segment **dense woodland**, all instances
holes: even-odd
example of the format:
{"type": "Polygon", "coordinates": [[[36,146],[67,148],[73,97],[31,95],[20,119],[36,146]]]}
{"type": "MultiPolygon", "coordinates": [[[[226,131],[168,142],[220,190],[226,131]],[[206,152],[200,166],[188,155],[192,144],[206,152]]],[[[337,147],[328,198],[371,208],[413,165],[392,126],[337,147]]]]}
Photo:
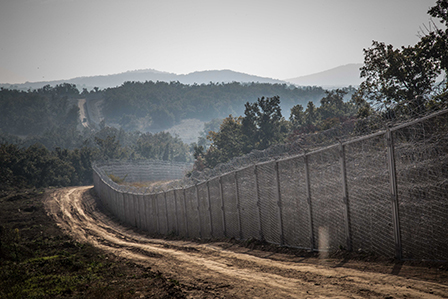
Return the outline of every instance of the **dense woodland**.
{"type": "Polygon", "coordinates": [[[326,130],[348,120],[365,120],[365,124],[369,125],[368,119],[405,119],[414,118],[435,110],[448,108],[448,83],[446,75],[448,70],[448,29],[448,0],[438,0],[435,6],[428,11],[429,15],[439,20],[445,28],[420,33],[421,39],[416,45],[398,48],[374,40],[371,48],[364,50],[364,65],[360,71],[364,81],[357,89],[349,88],[327,91],[319,87],[297,87],[279,84],[242,83],[186,85],[175,82],[127,82],[116,88],[85,90],[79,92],[75,85],[63,84],[54,87],[46,86],[37,90],[21,91],[6,89],[0,89],[0,190],[23,187],[62,186],[92,183],[91,164],[94,160],[115,159],[159,159],[175,161],[190,161],[193,154],[196,169],[212,168],[234,157],[246,154],[255,149],[261,150],[275,144],[294,140],[294,136],[326,130]],[[166,129],[186,118],[197,118],[208,122],[197,144],[188,145],[167,133],[146,133],[135,130],[143,120],[148,124],[148,129],[155,131],[166,129]],[[90,97],[104,98],[103,114],[105,118],[98,128],[87,128],[80,130],[79,111],[75,99],[90,97]],[[444,82],[435,82],[440,75],[444,75],[444,82]]]}
{"type": "MultiPolygon", "coordinates": [[[[166,82],[126,82],[118,88],[109,88],[104,91],[105,104],[103,112],[107,122],[116,123],[130,130],[135,129],[138,121],[143,120],[150,123],[149,129],[166,129],[185,119],[195,118],[204,121],[209,121],[215,118],[224,118],[230,115],[241,115],[244,111],[244,104],[248,101],[256,101],[258,97],[263,96],[269,97],[278,96],[282,99],[282,108],[287,111],[296,104],[305,104],[310,101],[317,104],[326,92],[320,87],[296,87],[284,84],[277,84],[257,83],[245,84],[236,82],[219,84],[212,83],[199,85],[185,85],[178,82],[164,83],[166,82]]],[[[355,89],[350,89],[352,94],[355,89]]]]}

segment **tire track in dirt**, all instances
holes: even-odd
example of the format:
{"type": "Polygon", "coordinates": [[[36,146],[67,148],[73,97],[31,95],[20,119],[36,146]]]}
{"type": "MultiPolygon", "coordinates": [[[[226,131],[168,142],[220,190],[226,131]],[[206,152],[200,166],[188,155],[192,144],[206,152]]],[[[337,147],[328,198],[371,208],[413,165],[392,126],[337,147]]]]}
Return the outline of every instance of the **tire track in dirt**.
{"type": "Polygon", "coordinates": [[[215,297],[232,298],[358,298],[448,298],[448,283],[439,283],[406,278],[394,275],[371,272],[339,267],[335,268],[324,264],[309,264],[302,262],[300,257],[271,253],[266,258],[266,253],[260,252],[256,253],[245,248],[227,245],[227,249],[219,242],[203,244],[186,241],[172,241],[150,238],[116,222],[101,212],[90,192],[91,187],[74,187],[55,190],[46,200],[46,207],[49,215],[53,217],[59,226],[80,242],[89,242],[104,250],[159,271],[167,277],[178,281],[190,298],[211,298],[215,297]]]}

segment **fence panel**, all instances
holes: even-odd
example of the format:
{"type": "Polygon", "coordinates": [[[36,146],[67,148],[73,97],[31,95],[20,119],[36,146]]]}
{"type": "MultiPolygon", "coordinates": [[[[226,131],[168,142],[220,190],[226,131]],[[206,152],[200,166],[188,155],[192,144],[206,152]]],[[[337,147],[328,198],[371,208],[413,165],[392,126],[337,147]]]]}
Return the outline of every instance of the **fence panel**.
{"type": "Polygon", "coordinates": [[[198,204],[199,214],[201,226],[201,237],[204,238],[210,238],[211,236],[211,226],[210,209],[209,205],[208,196],[207,183],[203,182],[205,183],[202,183],[197,186],[198,198],[198,204]]]}
{"type": "Polygon", "coordinates": [[[280,211],[277,184],[276,165],[275,161],[261,164],[257,166],[258,174],[259,194],[260,202],[260,211],[263,235],[265,240],[271,243],[278,244],[282,244],[281,234],[282,230],[280,220],[280,211]]]}
{"type": "Polygon", "coordinates": [[[220,186],[219,181],[219,177],[209,181],[209,183],[210,205],[211,212],[212,224],[213,237],[220,238],[224,236],[223,217],[220,186]]]}
{"type": "Polygon", "coordinates": [[[283,222],[284,228],[285,244],[292,247],[303,248],[309,249],[311,247],[310,242],[310,218],[309,207],[307,198],[304,157],[300,156],[295,158],[290,159],[279,162],[279,168],[280,186],[283,208],[283,222]]]}
{"type": "Polygon", "coordinates": [[[146,229],[145,213],[143,197],[143,194],[139,194],[135,196],[137,200],[138,204],[137,208],[138,210],[138,227],[143,230],[146,229]]]}
{"type": "Polygon", "coordinates": [[[148,205],[150,213],[148,220],[148,224],[150,228],[148,231],[153,234],[155,234],[159,233],[159,223],[157,207],[157,194],[152,194],[148,195],[148,201],[149,205],[148,205]]]}
{"type": "Polygon", "coordinates": [[[238,171],[237,175],[238,185],[238,189],[240,205],[240,216],[242,235],[242,239],[247,239],[252,238],[259,239],[261,235],[258,202],[257,193],[258,193],[256,184],[255,167],[248,167],[248,168],[238,171]]]}
{"type": "Polygon", "coordinates": [[[198,207],[198,203],[196,195],[196,188],[197,187],[194,186],[190,187],[185,190],[186,198],[186,207],[188,226],[188,233],[189,237],[195,238],[200,237],[200,225],[198,207]]]}
{"type": "Polygon", "coordinates": [[[184,193],[182,189],[177,189],[173,192],[175,192],[176,208],[177,219],[178,227],[178,235],[186,237],[188,234],[187,227],[184,201],[185,201],[184,197],[184,193]]]}
{"type": "Polygon", "coordinates": [[[238,239],[243,238],[240,234],[240,224],[239,211],[237,197],[237,191],[235,177],[235,173],[231,173],[221,177],[222,190],[223,196],[224,205],[225,225],[226,237],[232,237],[238,239]]]}
{"type": "Polygon", "coordinates": [[[445,115],[437,117],[394,131],[393,135],[395,146],[395,156],[396,164],[400,221],[403,251],[403,258],[408,259],[421,258],[435,260],[448,260],[448,137],[446,131],[448,124],[448,119],[445,115]]]}
{"type": "Polygon", "coordinates": [[[392,222],[392,208],[389,175],[387,163],[385,138],[384,134],[370,139],[363,140],[345,145],[346,157],[347,181],[351,226],[352,244],[353,250],[358,251],[360,250],[379,254],[385,256],[394,257],[394,236],[392,222]]]}
{"type": "Polygon", "coordinates": [[[124,211],[124,223],[128,224],[129,226],[131,223],[131,217],[130,202],[129,204],[130,198],[130,194],[126,192],[123,193],[124,211]]]}
{"type": "Polygon", "coordinates": [[[151,214],[150,208],[151,206],[150,202],[150,198],[148,194],[143,194],[142,197],[143,206],[144,220],[143,226],[145,231],[150,232],[151,232],[152,227],[151,226],[150,220],[151,214]]]}
{"type": "Polygon", "coordinates": [[[325,150],[308,154],[309,164],[311,195],[314,229],[314,244],[318,245],[320,250],[333,250],[346,246],[346,242],[345,227],[343,213],[343,200],[339,146],[334,146],[325,150]]]}
{"type": "Polygon", "coordinates": [[[177,227],[176,210],[176,205],[174,195],[174,190],[172,190],[166,192],[166,201],[168,220],[168,233],[172,234],[173,233],[177,233],[178,229],[177,227]]]}
{"type": "Polygon", "coordinates": [[[168,233],[168,229],[166,203],[164,193],[157,193],[157,209],[158,213],[157,214],[159,222],[158,221],[159,227],[159,233],[162,234],[166,234],[168,233]]]}
{"type": "Polygon", "coordinates": [[[122,191],[117,191],[117,199],[118,205],[117,203],[118,209],[118,213],[117,215],[119,220],[124,223],[125,221],[125,213],[124,200],[124,196],[122,191]]]}

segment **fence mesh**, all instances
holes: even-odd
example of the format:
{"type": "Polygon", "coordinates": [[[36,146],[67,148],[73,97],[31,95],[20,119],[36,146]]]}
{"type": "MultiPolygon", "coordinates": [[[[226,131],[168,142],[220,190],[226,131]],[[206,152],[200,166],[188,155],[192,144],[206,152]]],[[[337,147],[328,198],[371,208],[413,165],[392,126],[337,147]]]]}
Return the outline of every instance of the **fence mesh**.
{"type": "MultiPolygon", "coordinates": [[[[349,132],[348,127],[337,128],[324,134],[307,136],[302,143],[315,139],[316,144],[333,145],[305,152],[300,143],[278,146],[266,152],[254,152],[249,157],[240,160],[239,169],[235,170],[235,160],[231,166],[219,166],[215,173],[220,175],[198,182],[197,174],[193,179],[180,181],[184,187],[175,189],[169,183],[164,185],[169,191],[153,192],[160,187],[148,186],[138,188],[129,184],[120,185],[112,181],[112,175],[121,176],[127,173],[126,179],[143,177],[143,169],[136,167],[136,174],[131,174],[134,164],[116,163],[94,165],[94,184],[102,203],[123,222],[156,233],[166,234],[175,232],[181,236],[197,238],[226,237],[241,239],[263,239],[271,243],[308,249],[333,250],[346,247],[353,250],[369,252],[388,257],[401,256],[406,259],[448,260],[448,109],[392,128],[359,138],[346,141],[337,140],[333,132],[349,132]],[[275,161],[264,161],[277,150],[282,153],[289,151],[295,155],[275,161]]],[[[352,130],[363,124],[352,124],[352,130]]],[[[162,176],[155,165],[155,172],[162,176]]]]}
{"type": "Polygon", "coordinates": [[[166,202],[165,193],[158,193],[156,197],[157,207],[157,212],[159,223],[159,233],[162,234],[167,234],[169,233],[168,228],[168,220],[167,215],[166,202]]]}
{"type": "Polygon", "coordinates": [[[237,172],[237,177],[240,212],[240,217],[242,236],[243,239],[248,239],[253,238],[258,239],[262,238],[262,229],[260,226],[260,219],[258,199],[258,187],[255,174],[255,167],[250,167],[237,172]]]}
{"type": "Polygon", "coordinates": [[[283,232],[281,226],[279,200],[277,182],[276,162],[270,162],[257,165],[257,174],[260,203],[259,205],[263,237],[268,242],[276,244],[282,244],[283,242],[282,238],[283,232]]]}
{"type": "Polygon", "coordinates": [[[223,198],[224,216],[225,222],[225,229],[226,237],[232,237],[238,239],[242,238],[242,235],[240,233],[240,218],[239,214],[240,212],[240,208],[238,203],[237,194],[238,190],[236,186],[235,173],[231,173],[221,177],[222,190],[223,198]]]}
{"type": "Polygon", "coordinates": [[[390,191],[390,176],[387,163],[386,150],[386,142],[383,135],[345,145],[345,153],[347,173],[347,185],[349,197],[350,219],[351,229],[352,245],[354,250],[371,252],[386,256],[393,256],[394,252],[394,245],[392,221],[392,205],[390,191]]]}
{"type": "Polygon", "coordinates": [[[448,260],[448,138],[447,133],[448,121],[446,117],[436,117],[397,130],[393,132],[395,151],[401,234],[404,258],[421,258],[435,260],[448,260]]]}
{"type": "Polygon", "coordinates": [[[198,185],[197,186],[198,198],[198,202],[199,216],[201,224],[201,237],[204,238],[210,238],[211,236],[211,224],[209,204],[208,200],[208,196],[207,183],[203,183],[198,185]]]}
{"type": "Polygon", "coordinates": [[[314,244],[319,245],[319,250],[333,250],[341,247],[345,248],[346,244],[343,213],[343,201],[341,171],[340,156],[338,147],[334,146],[324,151],[320,151],[309,155],[309,165],[312,209],[314,222],[314,244]]]}
{"type": "Polygon", "coordinates": [[[219,178],[216,178],[209,181],[208,186],[209,193],[210,197],[210,207],[211,211],[210,212],[212,221],[212,237],[219,238],[224,237],[223,213],[222,206],[222,201],[219,180],[219,178]]]}
{"type": "Polygon", "coordinates": [[[279,162],[280,192],[283,207],[282,212],[283,216],[284,236],[285,244],[293,247],[304,248],[310,248],[312,247],[310,239],[311,234],[310,221],[310,211],[307,198],[306,180],[305,171],[305,162],[304,157],[300,156],[295,158],[282,161],[279,162]]]}
{"type": "Polygon", "coordinates": [[[174,191],[176,203],[176,209],[178,228],[178,234],[185,237],[188,236],[185,207],[185,199],[183,189],[177,189],[174,191]]]}
{"type": "Polygon", "coordinates": [[[198,204],[196,192],[196,188],[197,187],[194,186],[190,187],[185,190],[186,198],[186,211],[188,224],[188,228],[189,236],[192,237],[200,237],[201,235],[201,231],[199,215],[198,210],[198,204]]]}
{"type": "Polygon", "coordinates": [[[174,195],[174,190],[170,190],[165,193],[166,195],[167,216],[168,218],[168,232],[171,234],[176,233],[178,230],[177,226],[176,211],[176,205],[174,195]]]}

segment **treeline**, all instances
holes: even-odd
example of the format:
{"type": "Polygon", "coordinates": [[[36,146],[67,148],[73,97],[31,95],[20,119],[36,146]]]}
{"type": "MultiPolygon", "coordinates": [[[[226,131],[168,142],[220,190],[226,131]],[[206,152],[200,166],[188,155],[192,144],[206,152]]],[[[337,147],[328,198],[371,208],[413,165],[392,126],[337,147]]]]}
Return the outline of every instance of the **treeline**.
{"type": "MultiPolygon", "coordinates": [[[[169,128],[184,119],[194,118],[209,122],[213,118],[223,118],[229,115],[241,115],[244,111],[244,103],[255,100],[262,95],[267,97],[278,96],[282,98],[282,107],[287,110],[299,103],[306,103],[310,101],[317,103],[325,94],[325,90],[320,87],[299,87],[283,84],[267,84],[257,83],[245,84],[236,82],[219,84],[185,85],[178,82],[126,82],[119,87],[106,89],[103,94],[105,101],[103,111],[106,121],[116,123],[129,130],[136,130],[139,120],[148,123],[148,128],[156,130],[169,128]]],[[[352,93],[355,89],[350,89],[352,93]]]]}
{"type": "Polygon", "coordinates": [[[358,109],[357,105],[352,101],[343,101],[347,91],[339,90],[326,91],[326,95],[320,101],[320,106],[316,107],[313,102],[309,101],[305,109],[301,104],[295,105],[291,110],[289,121],[283,117],[280,105],[280,97],[263,97],[252,103],[246,102],[244,116],[236,117],[230,116],[224,119],[218,130],[208,132],[207,139],[212,143],[196,145],[194,155],[196,159],[195,166],[196,171],[214,167],[220,163],[224,163],[235,157],[247,154],[253,150],[263,150],[275,144],[287,142],[299,134],[305,134],[328,129],[356,116],[358,109]]]}
{"type": "Polygon", "coordinates": [[[70,105],[69,98],[78,96],[79,92],[75,85],[67,84],[62,84],[54,87],[46,86],[37,90],[23,91],[4,89],[0,89],[0,132],[18,135],[34,135],[41,134],[45,131],[55,127],[74,127],[78,124],[79,110],[78,105],[70,105]]]}
{"type": "MultiPolygon", "coordinates": [[[[191,160],[190,148],[179,139],[165,132],[155,133],[127,132],[123,130],[110,127],[104,127],[96,132],[92,132],[88,138],[83,139],[80,132],[74,132],[81,143],[72,149],[57,147],[53,148],[45,146],[38,141],[28,146],[18,139],[16,143],[0,140],[0,191],[19,188],[80,185],[92,184],[92,162],[99,160],[121,159],[128,160],[153,159],[186,162],[191,160]]],[[[35,136],[35,140],[40,139],[35,136]]],[[[50,139],[54,145],[54,140],[50,139]]]]}

